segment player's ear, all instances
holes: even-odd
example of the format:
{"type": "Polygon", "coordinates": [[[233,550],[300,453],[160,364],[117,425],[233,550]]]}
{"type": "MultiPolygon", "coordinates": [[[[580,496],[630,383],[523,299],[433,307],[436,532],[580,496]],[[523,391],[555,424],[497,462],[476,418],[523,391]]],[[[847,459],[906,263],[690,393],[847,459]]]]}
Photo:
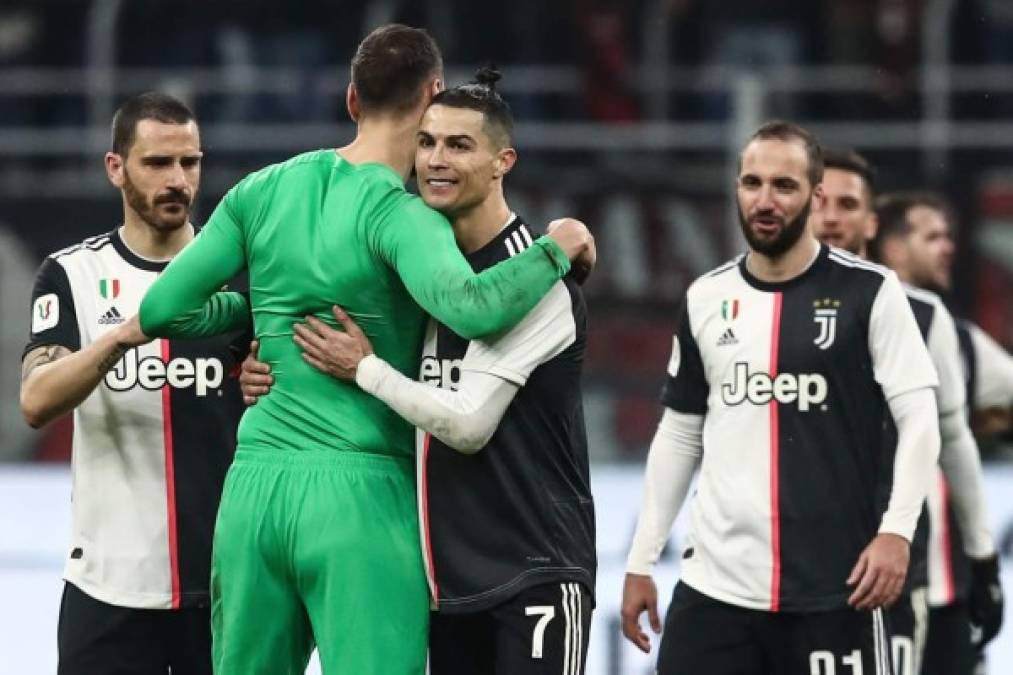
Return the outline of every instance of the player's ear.
{"type": "Polygon", "coordinates": [[[879,256],[883,264],[891,268],[896,269],[901,266],[906,266],[908,257],[906,243],[899,237],[891,236],[883,239],[879,245],[879,256]]]}
{"type": "Polygon", "coordinates": [[[107,176],[110,182],[117,188],[122,188],[124,184],[124,170],[125,158],[119,154],[110,151],[105,154],[104,161],[107,176]]]}
{"type": "Polygon", "coordinates": [[[514,148],[510,147],[506,147],[498,151],[494,163],[495,167],[494,178],[499,179],[511,171],[517,160],[517,154],[514,148]]]}
{"type": "Polygon", "coordinates": [[[350,83],[346,91],[346,107],[352,121],[358,123],[361,116],[361,106],[357,92],[354,85],[350,83]]]}
{"type": "Polygon", "coordinates": [[[879,226],[878,218],[877,214],[874,212],[869,215],[866,223],[865,238],[868,241],[874,240],[878,232],[879,226]]]}
{"type": "Polygon", "coordinates": [[[820,211],[824,208],[826,199],[825,198],[825,193],[821,182],[814,187],[812,194],[811,210],[816,211],[820,211]]]}

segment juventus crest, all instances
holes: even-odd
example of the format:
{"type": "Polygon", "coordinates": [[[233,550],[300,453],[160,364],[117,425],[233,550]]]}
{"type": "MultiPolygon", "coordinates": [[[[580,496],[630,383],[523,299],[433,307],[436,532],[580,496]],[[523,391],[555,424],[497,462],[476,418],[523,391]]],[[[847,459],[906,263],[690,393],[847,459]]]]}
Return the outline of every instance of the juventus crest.
{"type": "Polygon", "coordinates": [[[813,343],[821,350],[828,350],[835,342],[838,310],[841,304],[839,300],[826,298],[821,300],[814,300],[814,320],[818,328],[818,334],[813,343]]]}

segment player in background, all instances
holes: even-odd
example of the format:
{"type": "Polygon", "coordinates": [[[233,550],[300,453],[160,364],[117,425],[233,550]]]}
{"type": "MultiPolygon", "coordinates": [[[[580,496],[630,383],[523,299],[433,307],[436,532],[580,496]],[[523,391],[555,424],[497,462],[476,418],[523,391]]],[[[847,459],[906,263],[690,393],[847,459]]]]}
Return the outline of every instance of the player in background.
{"type": "Polygon", "coordinates": [[[195,242],[168,267],[143,300],[139,317],[146,335],[189,335],[188,314],[198,310],[228,277],[246,267],[250,281],[250,304],[261,357],[272,366],[276,379],[272,392],[244,415],[216,526],[212,579],[215,673],[302,672],[315,642],[324,672],[395,675],[424,672],[428,629],[428,593],[419,541],[414,481],[414,440],[411,426],[375,398],[310,366],[292,339],[293,325],[309,314],[333,323],[332,304],[341,304],[369,334],[377,353],[401,373],[417,373],[428,313],[469,339],[513,327],[570,270],[570,258],[592,254],[592,241],[583,223],[568,221],[509,260],[476,275],[458,249],[449,222],[403,188],[414,161],[419,121],[434,95],[442,89],[442,64],[438,47],[425,31],[392,24],[375,30],[357,47],[346,101],[358,132],[349,146],[306,153],[249,175],[226,194],[195,242]]]}
{"type": "MultiPolygon", "coordinates": [[[[189,213],[198,190],[202,155],[197,121],[184,103],[163,94],[147,93],[129,99],[118,109],[112,123],[112,150],[105,155],[106,173],[122,194],[123,222],[119,227],[48,256],[39,269],[32,298],[31,333],[22,364],[21,407],[27,422],[37,429],[73,409],[72,528],[58,628],[59,674],[121,673],[190,675],[211,673],[211,652],[209,583],[213,524],[225,474],[233,455],[235,431],[243,406],[235,380],[226,376],[242,356],[230,348],[230,336],[183,342],[160,340],[149,342],[134,316],[144,294],[170,260],[195,237],[189,213]]],[[[233,336],[245,353],[246,335],[233,336]]]]}
{"type": "MultiPolygon", "coordinates": [[[[539,673],[583,674],[592,611],[595,568],[594,520],[580,382],[586,335],[586,309],[578,285],[568,277],[558,283],[519,325],[490,341],[470,340],[431,320],[418,382],[408,378],[375,355],[364,333],[339,310],[344,333],[311,318],[308,325],[296,325],[297,341],[311,364],[336,377],[353,380],[419,428],[417,455],[421,531],[431,589],[437,608],[430,621],[430,672],[434,675],[520,675],[539,673]]],[[[503,180],[517,159],[511,144],[512,112],[493,86],[500,74],[483,68],[474,82],[439,93],[421,120],[415,166],[422,198],[451,219],[457,241],[476,272],[529,248],[536,230],[511,211],[503,195],[503,180]]],[[[269,367],[251,356],[244,363],[241,385],[249,403],[269,390],[269,367]]]]}
{"type": "Polygon", "coordinates": [[[967,378],[968,413],[975,433],[983,437],[991,437],[1009,432],[1013,427],[1013,357],[989,335],[972,321],[958,320],[957,325],[967,378]]]}
{"type": "MultiPolygon", "coordinates": [[[[930,614],[923,673],[957,675],[973,672],[978,652],[998,633],[1004,614],[997,553],[985,521],[985,508],[980,483],[980,458],[966,420],[966,381],[960,360],[958,339],[953,328],[950,350],[954,373],[939,395],[951,397],[951,407],[941,419],[944,439],[953,437],[965,450],[958,455],[966,459],[956,471],[944,464],[945,479],[939,476],[929,494],[928,579],[930,614]]],[[[939,292],[949,291],[953,250],[950,207],[938,196],[921,193],[897,193],[882,195],[875,206],[880,227],[872,248],[874,256],[896,271],[904,282],[914,287],[939,292]]]]}
{"type": "Polygon", "coordinates": [[[750,251],[693,282],[680,311],[663,399],[665,410],[647,459],[643,506],[628,561],[622,609],[624,635],[646,652],[651,640],[638,624],[644,610],[658,632],[657,593],[650,575],[698,466],[700,474],[692,504],[690,531],[682,551],[681,576],[668,611],[658,659],[659,674],[725,675],[841,672],[842,668],[885,674],[890,672],[889,637],[881,610],[895,601],[904,586],[911,541],[938,452],[934,370],[899,281],[893,273],[819,243],[807,227],[808,213],[822,207],[822,154],[812,135],[796,125],[773,121],[756,131],[742,151],[736,189],[741,224],[750,251]],[[892,491],[886,513],[878,511],[879,468],[885,451],[882,428],[888,414],[899,428],[892,491]]]}
{"type": "MultiPolygon", "coordinates": [[[[965,417],[964,377],[956,327],[950,314],[937,294],[905,285],[906,292],[940,379],[937,397],[941,438],[940,469],[952,487],[952,500],[960,517],[960,531],[967,533],[964,543],[967,554],[977,558],[994,556],[996,549],[988,526],[979,451],[965,417]]],[[[824,190],[826,197],[824,207],[810,216],[815,234],[826,243],[836,245],[862,258],[868,258],[868,244],[876,237],[878,220],[874,207],[874,191],[871,166],[863,157],[852,151],[829,150],[825,152],[824,190]]],[[[891,615],[894,644],[895,667],[899,675],[920,672],[928,625],[928,521],[925,513],[912,548],[912,563],[904,599],[892,608],[891,615]]]]}

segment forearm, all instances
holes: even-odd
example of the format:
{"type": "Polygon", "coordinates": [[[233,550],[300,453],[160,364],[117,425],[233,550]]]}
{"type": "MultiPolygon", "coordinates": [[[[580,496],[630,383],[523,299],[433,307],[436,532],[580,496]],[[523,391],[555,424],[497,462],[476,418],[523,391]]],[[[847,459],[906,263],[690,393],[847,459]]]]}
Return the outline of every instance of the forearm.
{"type": "Polygon", "coordinates": [[[911,542],[938,460],[940,445],[937,408],[934,390],[930,388],[921,388],[896,396],[888,401],[897,429],[898,439],[893,471],[893,485],[888,508],[882,519],[879,532],[897,534],[911,542]]]}
{"type": "MultiPolygon", "coordinates": [[[[409,273],[409,290],[422,307],[436,319],[464,338],[474,339],[509,329],[519,322],[539,301],[553,285],[570,270],[570,262],[560,247],[547,237],[542,237],[525,251],[478,274],[442,273],[438,270],[419,270],[409,273]]],[[[423,257],[418,257],[417,263],[429,264],[423,257]]]]}
{"type": "Polygon", "coordinates": [[[966,554],[973,558],[985,558],[995,553],[994,543],[987,521],[987,508],[985,503],[981,464],[977,445],[964,417],[963,411],[954,411],[940,417],[940,429],[942,444],[939,463],[950,487],[951,497],[966,554]]]}
{"type": "Polygon", "coordinates": [[[489,374],[462,370],[462,376],[456,391],[438,388],[409,379],[374,354],[360,361],[356,374],[356,382],[364,390],[382,401],[406,420],[431,434],[449,446],[463,453],[470,454],[481,450],[492,436],[518,389],[514,383],[489,374]]]}
{"type": "MultiPolygon", "coordinates": [[[[130,347],[119,341],[119,334],[115,331],[110,331],[83,349],[54,359],[52,354],[27,355],[26,359],[37,358],[46,359],[37,365],[25,364],[29,369],[22,381],[20,393],[20,406],[26,422],[34,428],[39,428],[72,410],[85,400],[130,347]]],[[[54,346],[45,349],[57,350],[61,348],[54,346]]]]}
{"type": "Polygon", "coordinates": [[[678,413],[666,408],[649,450],[645,474],[642,506],[626,567],[627,573],[649,575],[667,541],[674,521],[686,497],[702,453],[702,438],[703,416],[678,413]]]}
{"type": "Polygon", "coordinates": [[[153,337],[190,338],[222,333],[247,325],[249,306],[244,296],[237,293],[218,293],[223,285],[244,267],[245,259],[241,243],[229,231],[210,225],[178,254],[148,290],[143,299],[139,311],[141,328],[145,334],[153,337]]]}
{"type": "Polygon", "coordinates": [[[245,329],[251,325],[252,321],[247,295],[235,292],[216,292],[199,308],[188,312],[176,319],[167,321],[165,330],[166,336],[174,338],[202,338],[245,329]]]}

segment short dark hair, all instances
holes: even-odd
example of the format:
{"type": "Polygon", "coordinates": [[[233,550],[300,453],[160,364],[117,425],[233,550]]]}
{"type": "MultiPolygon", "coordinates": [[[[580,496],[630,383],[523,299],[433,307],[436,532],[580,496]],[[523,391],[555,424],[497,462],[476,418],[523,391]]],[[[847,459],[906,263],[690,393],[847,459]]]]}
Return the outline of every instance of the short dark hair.
{"type": "Polygon", "coordinates": [[[814,135],[799,125],[790,122],[779,120],[773,120],[762,125],[749,137],[749,142],[760,140],[801,141],[804,145],[807,157],[807,175],[810,185],[814,187],[822,181],[823,169],[823,157],[821,148],[814,135]]]}
{"type": "Polygon", "coordinates": [[[117,109],[112,121],[112,151],[126,158],[135,140],[137,125],[142,120],[149,119],[168,124],[185,124],[197,120],[190,108],[176,98],[160,92],[145,92],[129,98],[117,109]]]}
{"type": "Polygon", "coordinates": [[[389,24],[375,29],[360,43],[351,62],[351,81],[356,89],[363,113],[383,112],[406,113],[419,103],[422,85],[429,79],[442,73],[442,57],[435,40],[423,29],[413,28],[400,24],[389,24]]]}
{"type": "Polygon", "coordinates": [[[513,128],[513,116],[509,105],[495,88],[496,83],[502,78],[501,74],[493,65],[478,69],[474,82],[461,85],[442,91],[433,99],[432,104],[478,111],[484,115],[484,130],[499,147],[508,147],[511,143],[513,128]]]}
{"type": "Polygon", "coordinates": [[[945,198],[935,193],[918,191],[888,193],[881,196],[874,202],[878,225],[876,237],[869,244],[869,254],[874,260],[881,261],[882,245],[885,240],[896,238],[903,238],[910,234],[912,229],[908,216],[911,209],[921,206],[941,212],[946,220],[951,223],[953,213],[950,205],[945,198]]]}
{"type": "Polygon", "coordinates": [[[871,199],[875,193],[875,170],[866,158],[851,148],[823,148],[823,161],[824,169],[836,169],[846,171],[862,177],[871,199]]]}

